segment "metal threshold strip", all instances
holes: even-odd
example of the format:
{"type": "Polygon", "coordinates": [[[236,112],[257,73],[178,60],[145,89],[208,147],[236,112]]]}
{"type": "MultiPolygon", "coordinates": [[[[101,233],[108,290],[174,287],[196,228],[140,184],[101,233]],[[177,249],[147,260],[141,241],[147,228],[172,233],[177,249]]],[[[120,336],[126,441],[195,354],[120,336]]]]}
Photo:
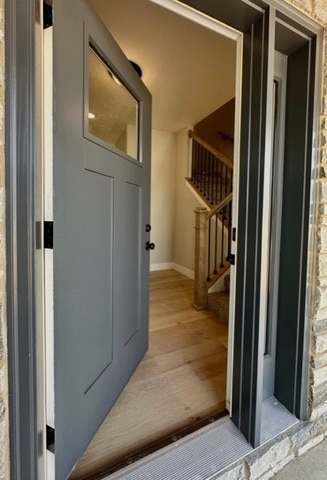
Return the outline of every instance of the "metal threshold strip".
{"type": "Polygon", "coordinates": [[[135,464],[146,457],[186,437],[203,428],[209,424],[211,424],[227,416],[228,412],[225,408],[224,410],[198,420],[189,425],[182,428],[156,441],[153,441],[147,445],[116,462],[99,471],[96,472],[90,476],[88,476],[88,480],[101,480],[105,478],[111,478],[110,475],[132,464],[135,464]]]}
{"type": "MultiPolygon", "coordinates": [[[[207,426],[127,467],[103,478],[104,480],[209,480],[246,456],[254,451],[230,419],[227,416],[207,426]]],[[[273,396],[262,403],[262,421],[261,432],[262,444],[265,443],[297,423],[298,419],[288,412],[273,396]]]]}

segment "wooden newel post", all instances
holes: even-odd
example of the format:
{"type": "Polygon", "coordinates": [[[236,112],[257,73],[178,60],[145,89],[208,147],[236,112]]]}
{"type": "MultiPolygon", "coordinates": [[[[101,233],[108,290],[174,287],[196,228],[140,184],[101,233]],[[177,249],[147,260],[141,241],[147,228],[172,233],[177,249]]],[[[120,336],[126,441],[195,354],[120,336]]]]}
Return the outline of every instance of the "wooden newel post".
{"type": "Polygon", "coordinates": [[[195,271],[194,294],[194,302],[193,306],[198,310],[207,309],[208,293],[206,282],[207,236],[207,231],[208,227],[207,216],[208,212],[206,208],[200,207],[195,209],[195,263],[194,267],[195,271]]]}

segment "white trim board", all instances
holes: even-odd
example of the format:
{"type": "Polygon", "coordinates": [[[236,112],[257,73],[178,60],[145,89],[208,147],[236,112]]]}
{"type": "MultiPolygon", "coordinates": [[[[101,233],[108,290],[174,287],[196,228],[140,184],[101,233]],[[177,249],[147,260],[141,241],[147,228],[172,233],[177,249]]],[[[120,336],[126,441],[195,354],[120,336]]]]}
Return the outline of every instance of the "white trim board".
{"type": "Polygon", "coordinates": [[[226,25],[218,20],[211,17],[210,16],[191,7],[189,5],[183,4],[176,0],[149,0],[154,3],[190,20],[203,26],[208,29],[220,34],[227,38],[232,40],[237,41],[241,35],[239,31],[236,30],[231,27],[226,25]]]}

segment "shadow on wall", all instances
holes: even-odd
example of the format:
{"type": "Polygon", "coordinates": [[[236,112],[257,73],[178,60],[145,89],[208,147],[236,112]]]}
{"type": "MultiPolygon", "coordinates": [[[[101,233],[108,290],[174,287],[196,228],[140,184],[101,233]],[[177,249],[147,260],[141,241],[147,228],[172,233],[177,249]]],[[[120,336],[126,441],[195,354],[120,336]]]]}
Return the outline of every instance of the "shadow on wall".
{"type": "Polygon", "coordinates": [[[234,123],[235,115],[235,97],[213,112],[195,125],[194,128],[194,132],[200,137],[213,147],[228,157],[233,160],[234,123]]]}

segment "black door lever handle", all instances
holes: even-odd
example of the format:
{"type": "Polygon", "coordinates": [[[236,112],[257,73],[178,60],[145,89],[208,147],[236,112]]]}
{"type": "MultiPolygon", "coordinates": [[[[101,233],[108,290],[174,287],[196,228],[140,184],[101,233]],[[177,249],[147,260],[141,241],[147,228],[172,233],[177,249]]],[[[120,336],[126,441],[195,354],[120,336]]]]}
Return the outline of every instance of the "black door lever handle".
{"type": "Polygon", "coordinates": [[[147,241],[145,247],[146,250],[154,250],[155,248],[155,244],[153,243],[149,243],[151,242],[147,241]]]}

